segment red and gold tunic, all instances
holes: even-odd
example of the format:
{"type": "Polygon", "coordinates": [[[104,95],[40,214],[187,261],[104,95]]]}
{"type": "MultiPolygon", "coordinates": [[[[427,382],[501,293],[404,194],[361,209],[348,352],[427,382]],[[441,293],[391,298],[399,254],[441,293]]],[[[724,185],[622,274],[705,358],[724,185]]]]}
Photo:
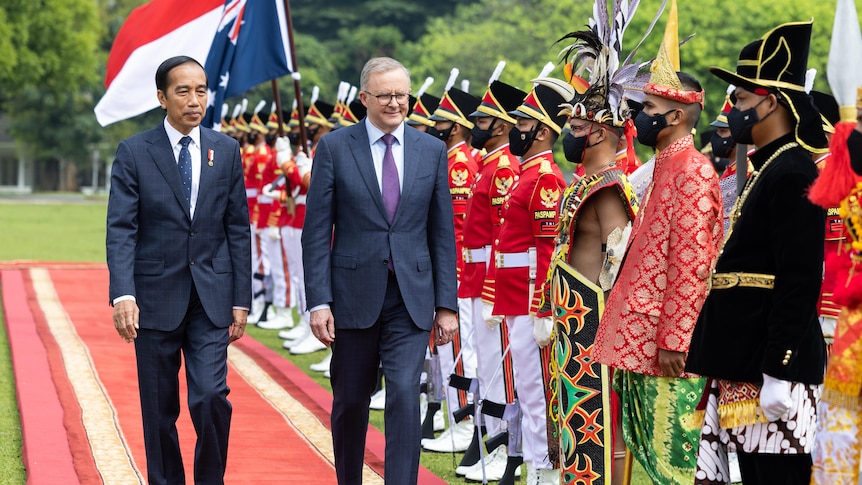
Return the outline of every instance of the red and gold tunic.
{"type": "Polygon", "coordinates": [[[467,203],[475,176],[478,171],[478,166],[469,148],[465,142],[460,142],[448,150],[448,181],[453,205],[457,258],[457,269],[459,276],[463,267],[462,247],[464,222],[466,214],[467,203]]]}
{"type": "MultiPolygon", "coordinates": [[[[827,209],[825,233],[824,252],[824,259],[828,258],[830,254],[838,254],[841,242],[846,240],[846,236],[843,228],[844,226],[837,207],[827,209]]],[[[842,307],[832,301],[832,291],[828,289],[824,286],[821,292],[819,304],[819,316],[824,317],[837,318],[842,307]]],[[[827,154],[815,162],[820,171],[825,167],[831,157],[827,154]]],[[[829,335],[825,336],[830,338],[834,335],[829,335]]]]}
{"type": "Polygon", "coordinates": [[[499,232],[503,204],[519,170],[517,159],[511,155],[508,143],[485,155],[481,162],[481,167],[475,179],[467,205],[464,223],[462,255],[464,259],[459,288],[459,298],[481,298],[490,256],[490,247],[499,232]]]}
{"type": "Polygon", "coordinates": [[[541,296],[541,285],[535,289],[536,274],[543,278],[547,273],[554,247],[554,241],[557,231],[559,200],[566,183],[561,171],[553,160],[552,152],[546,151],[523,161],[519,178],[514,184],[503,212],[503,220],[492,250],[496,267],[494,278],[494,314],[511,316],[536,314],[541,296]]]}
{"type": "Polygon", "coordinates": [[[694,148],[692,136],[685,136],[657,154],[653,181],[634,223],[625,262],[610,294],[593,349],[593,357],[600,363],[638,373],[658,376],[662,375],[658,362],[658,349],[687,352],[700,309],[707,295],[707,283],[714,265],[723,234],[722,205],[717,176],[710,162],[694,148]]]}
{"type": "Polygon", "coordinates": [[[257,199],[260,190],[259,175],[257,166],[254,162],[255,148],[253,145],[245,145],[241,151],[241,158],[242,162],[249,214],[249,219],[252,225],[256,225],[258,216],[257,199]]]}

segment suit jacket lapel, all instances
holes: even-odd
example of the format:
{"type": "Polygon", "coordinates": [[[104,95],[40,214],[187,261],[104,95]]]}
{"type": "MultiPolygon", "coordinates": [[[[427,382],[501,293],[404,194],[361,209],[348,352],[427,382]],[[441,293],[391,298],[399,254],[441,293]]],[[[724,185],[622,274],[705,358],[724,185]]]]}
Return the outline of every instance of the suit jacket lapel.
{"type": "Polygon", "coordinates": [[[351,129],[352,144],[351,151],[357,164],[358,170],[368,189],[376,205],[385,219],[388,220],[388,216],[383,201],[380,186],[377,180],[375,169],[364,119],[346,130],[351,129]]]}
{"type": "Polygon", "coordinates": [[[186,217],[190,220],[190,208],[182,188],[182,183],[174,154],[168,137],[162,125],[152,131],[152,135],[149,140],[149,145],[148,152],[156,166],[162,174],[175,196],[178,202],[181,206],[186,217]]]}
{"type": "Polygon", "coordinates": [[[211,175],[214,167],[210,167],[208,163],[208,150],[212,149],[215,155],[216,138],[206,129],[201,127],[200,131],[201,149],[201,165],[198,188],[198,195],[196,204],[196,208],[200,208],[205,197],[205,194],[210,194],[209,184],[213,183],[213,179],[211,175]]]}
{"type": "Polygon", "coordinates": [[[405,205],[404,202],[410,195],[417,173],[417,161],[421,159],[421,156],[419,148],[420,132],[409,128],[405,126],[404,136],[403,157],[403,167],[404,173],[402,177],[402,188],[400,202],[396,211],[394,220],[397,220],[405,205]]]}

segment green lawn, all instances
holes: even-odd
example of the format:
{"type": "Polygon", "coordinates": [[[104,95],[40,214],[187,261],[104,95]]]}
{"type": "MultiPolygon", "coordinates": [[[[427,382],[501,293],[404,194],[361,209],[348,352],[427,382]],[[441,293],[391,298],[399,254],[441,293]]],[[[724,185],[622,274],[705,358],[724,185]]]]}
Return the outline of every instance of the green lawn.
{"type": "MultiPolygon", "coordinates": [[[[21,260],[81,262],[104,262],[106,204],[90,201],[83,203],[25,204],[18,200],[12,203],[0,199],[0,261],[21,260]]],[[[5,329],[0,313],[0,485],[21,485],[25,483],[25,474],[21,458],[21,439],[19,418],[15,401],[15,393],[5,329]]],[[[327,390],[331,390],[328,380],[320,374],[309,370],[309,365],[322,359],[325,354],[321,352],[305,356],[294,356],[282,348],[282,342],[277,336],[277,332],[250,327],[249,334],[294,363],[327,390]]],[[[462,455],[422,453],[421,464],[451,484],[469,483],[454,474],[454,467],[460,460],[462,455]]],[[[632,485],[650,484],[640,466],[635,465],[632,485]]],[[[371,424],[383,431],[383,412],[371,411],[371,424]]]]}

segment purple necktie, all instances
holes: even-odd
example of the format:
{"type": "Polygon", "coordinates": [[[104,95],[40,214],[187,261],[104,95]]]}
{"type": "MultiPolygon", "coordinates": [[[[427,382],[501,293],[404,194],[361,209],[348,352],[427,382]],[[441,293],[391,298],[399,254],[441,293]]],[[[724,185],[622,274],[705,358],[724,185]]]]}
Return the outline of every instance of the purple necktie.
{"type": "MultiPolygon", "coordinates": [[[[400,199],[400,188],[398,172],[392,151],[392,145],[396,139],[392,134],[385,134],[380,138],[386,145],[382,166],[382,196],[384,205],[391,225],[400,199]]],[[[394,273],[395,272],[391,250],[387,264],[389,271],[394,273]]]]}
{"type": "Polygon", "coordinates": [[[396,139],[392,134],[385,134],[380,138],[386,145],[385,153],[383,158],[382,167],[382,196],[384,205],[387,211],[390,223],[392,222],[400,199],[400,188],[398,172],[395,162],[392,150],[392,145],[396,139]]]}

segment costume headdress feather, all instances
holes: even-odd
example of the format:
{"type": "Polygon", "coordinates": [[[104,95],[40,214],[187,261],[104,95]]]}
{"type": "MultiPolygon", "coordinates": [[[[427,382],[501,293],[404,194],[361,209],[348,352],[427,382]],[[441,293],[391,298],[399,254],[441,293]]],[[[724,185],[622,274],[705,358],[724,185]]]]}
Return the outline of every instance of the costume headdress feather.
{"type": "MultiPolygon", "coordinates": [[[[629,110],[624,98],[642,100],[642,89],[648,77],[642,72],[649,62],[631,62],[637,47],[622,60],[623,35],[639,5],[640,0],[614,0],[610,13],[606,0],[596,0],[593,7],[593,15],[589,22],[588,29],[569,33],[557,41],[572,39],[573,43],[562,50],[561,55],[566,64],[566,79],[573,87],[575,92],[570,102],[561,106],[570,116],[622,127],[629,118],[629,110]],[[588,80],[579,76],[588,72],[588,80]]],[[[650,33],[665,6],[665,0],[644,37],[650,33]]]]}

